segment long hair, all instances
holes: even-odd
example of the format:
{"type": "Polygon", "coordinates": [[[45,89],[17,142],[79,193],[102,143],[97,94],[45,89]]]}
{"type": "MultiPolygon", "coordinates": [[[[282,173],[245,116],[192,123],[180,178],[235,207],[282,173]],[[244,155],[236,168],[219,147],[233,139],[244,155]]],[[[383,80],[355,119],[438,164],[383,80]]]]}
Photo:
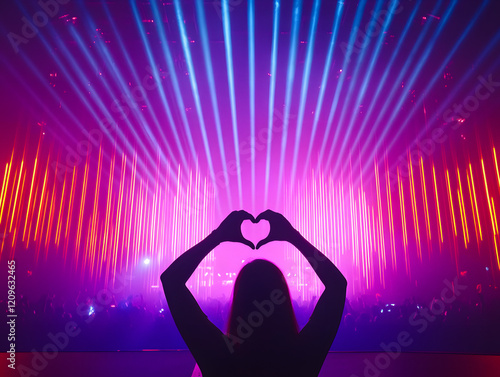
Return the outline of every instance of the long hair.
{"type": "Polygon", "coordinates": [[[292,304],[288,286],[281,270],[275,265],[267,260],[257,259],[244,266],[238,275],[234,286],[233,299],[228,322],[227,335],[238,339],[235,345],[235,350],[239,351],[249,357],[263,355],[267,352],[273,352],[278,349],[291,344],[298,334],[298,327],[292,304]]]}

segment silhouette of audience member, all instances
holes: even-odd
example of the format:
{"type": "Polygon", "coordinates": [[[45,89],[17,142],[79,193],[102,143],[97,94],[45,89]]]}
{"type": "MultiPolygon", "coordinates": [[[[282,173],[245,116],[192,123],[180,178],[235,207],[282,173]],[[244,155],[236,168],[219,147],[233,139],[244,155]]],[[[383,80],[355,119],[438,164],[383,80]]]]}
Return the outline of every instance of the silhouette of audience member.
{"type": "Polygon", "coordinates": [[[164,271],[161,278],[165,294],[172,316],[179,331],[197,363],[195,373],[204,377],[277,376],[317,376],[335,337],[341,321],[345,302],[347,282],[343,275],[330,260],[304,238],[282,214],[267,210],[255,218],[245,210],[231,212],[214,231],[199,243],[185,252],[164,271]],[[221,242],[240,242],[254,249],[254,245],[241,234],[241,225],[244,220],[250,220],[256,223],[263,219],[270,222],[270,231],[267,237],[256,244],[257,249],[272,241],[287,241],[296,247],[308,261],[325,287],[307,324],[299,331],[286,281],[280,269],[269,261],[258,259],[249,263],[242,268],[235,282],[227,332],[223,333],[207,318],[186,286],[187,281],[204,258],[221,242]]]}

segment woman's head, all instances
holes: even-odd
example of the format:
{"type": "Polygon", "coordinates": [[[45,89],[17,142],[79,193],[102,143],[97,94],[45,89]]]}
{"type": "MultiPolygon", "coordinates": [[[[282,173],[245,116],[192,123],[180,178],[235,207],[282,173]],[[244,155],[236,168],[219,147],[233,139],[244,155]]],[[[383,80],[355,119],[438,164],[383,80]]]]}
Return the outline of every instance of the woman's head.
{"type": "Polygon", "coordinates": [[[263,349],[277,343],[286,343],[298,333],[298,328],[292,305],[288,286],[282,273],[278,267],[269,261],[259,259],[251,262],[243,267],[237,277],[234,287],[232,306],[228,323],[228,334],[238,339],[237,346],[241,349],[263,349]]]}

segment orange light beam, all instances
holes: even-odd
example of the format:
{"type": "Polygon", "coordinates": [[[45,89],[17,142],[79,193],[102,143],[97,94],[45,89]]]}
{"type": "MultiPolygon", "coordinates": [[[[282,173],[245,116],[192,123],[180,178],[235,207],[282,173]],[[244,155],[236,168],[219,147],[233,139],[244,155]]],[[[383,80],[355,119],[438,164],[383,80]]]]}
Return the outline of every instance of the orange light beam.
{"type": "MultiPolygon", "coordinates": [[[[457,167],[457,174],[459,186],[459,194],[461,206],[463,214],[463,228],[465,232],[466,239],[466,243],[468,244],[470,242],[469,239],[469,233],[468,229],[467,218],[465,208],[465,202],[464,200],[462,187],[460,173],[458,166],[457,167]]],[[[467,249],[467,245],[466,246],[467,249]]]]}
{"type": "Polygon", "coordinates": [[[48,246],[50,242],[50,236],[52,232],[53,222],[55,211],[54,211],[56,195],[55,192],[55,183],[54,186],[52,193],[51,203],[49,211],[47,228],[46,233],[45,245],[46,251],[47,253],[48,246]]]}
{"type": "Polygon", "coordinates": [[[67,176],[65,173],[64,177],[62,190],[60,204],[59,209],[58,222],[57,220],[56,232],[55,243],[57,248],[59,248],[61,232],[62,228],[62,221],[65,199],[65,192],[67,176]]]}
{"type": "Polygon", "coordinates": [[[472,191],[474,199],[474,204],[475,210],[477,217],[477,221],[480,239],[482,241],[483,239],[481,225],[480,219],[477,202],[475,187],[472,169],[470,162],[469,164],[469,171],[471,179],[472,191]]]}
{"type": "Polygon", "coordinates": [[[49,243],[50,243],[50,236],[52,233],[53,224],[53,220],[55,215],[55,210],[56,190],[56,186],[58,171],[59,155],[56,164],[55,174],[53,183],[51,203],[49,211],[49,219],[47,227],[46,238],[45,242],[46,254],[47,255],[49,243]]]}
{"type": "Polygon", "coordinates": [[[375,220],[374,207],[372,207],[371,215],[372,219],[373,235],[373,240],[374,248],[376,248],[377,253],[378,257],[379,273],[379,282],[382,283],[384,282],[384,278],[383,257],[381,252],[379,236],[379,230],[377,226],[377,224],[375,220]]]}
{"type": "Polygon", "coordinates": [[[89,168],[89,159],[87,159],[84,170],[84,174],[82,186],[82,196],[80,204],[79,214],[79,218],[78,222],[76,239],[75,246],[75,267],[79,266],[78,265],[79,255],[81,241],[81,237],[83,224],[83,217],[85,206],[86,196],[89,168]]]}
{"type": "Polygon", "coordinates": [[[494,147],[493,148],[493,153],[495,165],[496,172],[498,185],[499,191],[500,189],[500,176],[498,164],[497,160],[496,151],[494,147]]]}
{"type": "Polygon", "coordinates": [[[466,233],[465,231],[464,214],[464,210],[459,190],[457,188],[457,193],[459,205],[461,221],[463,232],[462,231],[464,242],[464,246],[467,250],[467,244],[468,246],[466,233]]]}
{"type": "MultiPolygon", "coordinates": [[[[378,226],[379,233],[380,247],[380,251],[383,255],[382,256],[384,270],[387,266],[385,251],[385,243],[383,223],[382,210],[382,205],[380,185],[379,172],[378,167],[375,160],[375,171],[376,183],[377,197],[378,215],[379,228],[378,226]]],[[[385,283],[385,278],[384,281],[385,283]]]]}
{"type": "MultiPolygon", "coordinates": [[[[106,211],[105,224],[105,231],[104,235],[105,235],[103,246],[103,250],[107,256],[108,250],[111,252],[111,245],[108,246],[109,241],[110,237],[110,231],[111,211],[112,195],[114,171],[115,157],[114,152],[110,164],[108,186],[106,211]]],[[[107,279],[110,266],[112,262],[109,257],[108,259],[107,257],[106,274],[105,279],[107,279]]]]}
{"type": "MultiPolygon", "coordinates": [[[[20,200],[18,215],[15,220],[16,224],[14,228],[13,237],[12,235],[11,254],[10,259],[14,259],[17,241],[17,233],[19,226],[21,215],[23,205],[22,204],[22,200],[20,200]]],[[[22,180],[20,197],[22,198],[23,196],[25,184],[26,172],[26,170],[23,175],[23,179],[22,180]]]]}
{"type": "Polygon", "coordinates": [[[102,167],[102,148],[100,145],[98,156],[98,163],[96,177],[95,189],[94,196],[94,203],[91,224],[90,242],[89,249],[91,254],[95,253],[96,241],[97,233],[96,229],[97,225],[97,219],[99,198],[100,186],[100,182],[102,167]]]}
{"type": "Polygon", "coordinates": [[[494,236],[497,234],[495,224],[494,218],[490,201],[490,197],[489,192],[487,181],[483,159],[481,157],[481,161],[483,176],[483,178],[485,186],[486,195],[486,199],[488,203],[488,207],[491,220],[493,235],[494,236]]]}
{"type": "Polygon", "coordinates": [[[16,211],[15,210],[17,205],[19,189],[21,181],[23,168],[24,164],[24,160],[22,160],[20,168],[18,180],[17,184],[15,197],[14,201],[14,205],[12,213],[10,225],[9,230],[9,232],[12,232],[12,228],[16,211]]]}
{"type": "Polygon", "coordinates": [[[74,166],[73,169],[70,193],[70,197],[68,205],[68,210],[66,222],[65,235],[65,242],[63,254],[64,263],[66,263],[66,257],[67,249],[69,241],[69,234],[71,226],[72,213],[74,204],[75,191],[76,177],[76,166],[74,166]]]}
{"type": "Polygon", "coordinates": [[[472,193],[470,180],[468,172],[466,173],[468,187],[470,200],[473,217],[474,227],[476,238],[476,239],[478,246],[478,250],[479,248],[479,235],[476,218],[477,214],[476,214],[474,205],[474,201],[472,193]]]}
{"type": "Polygon", "coordinates": [[[43,235],[43,230],[46,218],[47,202],[48,204],[50,194],[47,190],[47,192],[43,201],[43,211],[41,224],[40,229],[40,236],[37,242],[36,253],[35,257],[38,261],[38,257],[41,246],[43,235]]]}
{"type": "Polygon", "coordinates": [[[134,263],[136,263],[137,253],[140,249],[141,226],[142,224],[142,211],[143,193],[142,195],[143,187],[143,182],[141,178],[139,181],[139,187],[138,194],[136,200],[136,206],[135,221],[136,225],[134,233],[134,248],[135,252],[134,257],[134,263]]]}
{"type": "Polygon", "coordinates": [[[399,171],[399,167],[398,166],[397,171],[398,184],[399,190],[400,208],[402,221],[403,239],[403,247],[405,254],[405,264],[407,275],[409,272],[409,264],[407,252],[408,241],[407,234],[407,230],[405,210],[404,195],[403,185],[401,180],[399,171]]]}
{"type": "Polygon", "coordinates": [[[408,161],[410,173],[410,195],[412,206],[413,221],[414,225],[415,239],[417,243],[417,251],[419,260],[422,261],[421,243],[419,226],[418,215],[416,197],[415,189],[414,180],[413,168],[410,154],[408,154],[408,161]]]}
{"type": "Polygon", "coordinates": [[[127,246],[126,267],[126,271],[128,270],[129,260],[130,247],[130,243],[132,227],[132,223],[134,207],[135,199],[134,201],[135,191],[135,180],[136,172],[137,152],[134,156],[132,167],[131,182],[129,194],[130,203],[129,216],[129,223],[128,228],[129,230],[127,238],[127,246]]]}
{"type": "Polygon", "coordinates": [[[392,265],[395,272],[397,269],[397,260],[395,242],[394,222],[393,215],[392,199],[391,192],[390,177],[388,164],[387,155],[385,159],[386,173],[386,183],[387,201],[389,220],[389,228],[391,248],[392,261],[392,265]]]}
{"type": "Polygon", "coordinates": [[[498,236],[499,232],[498,225],[496,214],[496,212],[495,210],[493,197],[491,197],[491,204],[493,213],[494,217],[493,215],[495,226],[496,233],[498,236]]]}
{"type": "MultiPolygon", "coordinates": [[[[87,228],[87,232],[85,246],[85,255],[88,257],[90,249],[89,251],[91,237],[92,219],[93,218],[89,218],[87,228]]],[[[92,262],[90,259],[89,266],[90,264],[89,272],[91,275],[92,267],[92,262]]],[[[86,264],[83,264],[82,269],[82,276],[83,276],[85,268],[86,268],[86,264]]]]}
{"type": "Polygon", "coordinates": [[[365,244],[364,253],[364,258],[365,272],[366,282],[367,286],[370,286],[369,273],[369,260],[370,254],[369,235],[368,231],[369,231],[367,211],[367,208],[365,199],[365,195],[363,191],[361,191],[361,198],[362,208],[364,240],[364,246],[365,244]]]}
{"type": "MultiPolygon", "coordinates": [[[[27,226],[31,211],[31,204],[33,189],[34,184],[36,175],[36,171],[38,162],[38,155],[35,159],[30,189],[30,194],[29,194],[27,210],[26,215],[25,225],[24,227],[22,240],[23,242],[25,241],[26,229],[29,227],[27,226]]],[[[35,203],[33,201],[33,211],[34,209],[34,205],[35,203]]]]}
{"type": "Polygon", "coordinates": [[[434,164],[432,164],[433,174],[434,186],[436,202],[436,208],[438,220],[440,235],[440,247],[443,242],[444,242],[443,235],[441,218],[440,214],[439,203],[439,198],[437,184],[435,169],[434,164]]]}
{"type": "MultiPolygon", "coordinates": [[[[28,222],[30,217],[33,213],[35,209],[35,200],[33,200],[33,208],[31,208],[31,203],[34,184],[36,176],[36,173],[38,165],[38,160],[41,142],[42,140],[42,134],[40,134],[39,137],[35,158],[30,189],[30,191],[27,208],[25,224],[23,232],[22,242],[26,241],[25,240],[26,229],[28,228],[28,222]]],[[[28,247],[29,241],[29,234],[28,239],[26,243],[26,248],[28,247]]],[[[30,231],[31,229],[31,223],[30,225],[30,231]]]]}
{"type": "MultiPolygon", "coordinates": [[[[375,269],[371,265],[375,263],[375,256],[374,258],[375,249],[374,245],[375,241],[376,240],[372,239],[372,234],[373,226],[370,215],[370,209],[368,205],[367,205],[366,209],[367,223],[368,234],[369,250],[368,266],[369,282],[370,282],[369,287],[373,284],[374,277],[373,276],[373,271],[375,269]]],[[[365,199],[366,202],[366,196],[364,199],[365,199]]]]}
{"type": "Polygon", "coordinates": [[[45,171],[44,178],[40,200],[39,209],[38,213],[36,226],[35,230],[34,241],[37,241],[38,232],[40,221],[40,216],[42,211],[42,207],[44,203],[46,185],[47,183],[47,177],[48,159],[45,171]]]}
{"type": "MultiPolygon", "coordinates": [[[[116,269],[118,257],[118,246],[121,224],[122,205],[123,199],[124,186],[126,167],[126,158],[125,154],[122,154],[122,159],[121,174],[119,191],[117,208],[117,212],[115,228],[116,229],[115,234],[114,248],[115,260],[114,272],[113,277],[116,275],[116,269]]],[[[123,256],[123,248],[121,248],[121,256],[123,256]]],[[[122,257],[120,260],[122,264],[123,262],[122,257]]],[[[113,280],[114,283],[114,277],[113,280]]]]}
{"type": "Polygon", "coordinates": [[[450,213],[452,217],[452,223],[454,232],[454,236],[457,237],[457,232],[455,216],[453,205],[452,195],[451,191],[451,187],[448,168],[446,171],[447,188],[449,203],[450,213]]]}
{"type": "Polygon", "coordinates": [[[425,210],[425,219],[427,230],[428,241],[429,245],[432,238],[431,235],[430,219],[428,205],[428,200],[426,186],[425,180],[425,176],[422,156],[420,156],[421,178],[421,182],[422,194],[424,202],[425,210]]]}
{"type": "Polygon", "coordinates": [[[36,198],[37,198],[40,187],[38,181],[35,185],[34,190],[34,194],[33,198],[32,212],[31,216],[28,221],[28,231],[27,236],[25,242],[25,248],[28,248],[30,237],[31,239],[31,232],[33,228],[33,221],[35,209],[36,198]]]}

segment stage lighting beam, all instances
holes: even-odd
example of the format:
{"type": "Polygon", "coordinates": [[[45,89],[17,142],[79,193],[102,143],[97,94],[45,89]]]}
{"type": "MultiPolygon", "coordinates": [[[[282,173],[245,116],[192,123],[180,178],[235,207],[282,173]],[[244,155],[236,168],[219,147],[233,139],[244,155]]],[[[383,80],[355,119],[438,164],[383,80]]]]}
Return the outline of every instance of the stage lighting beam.
{"type": "Polygon", "coordinates": [[[211,176],[215,185],[216,179],[207,132],[202,108],[200,98],[197,81],[192,58],[189,46],[189,42],[184,22],[184,18],[179,0],[174,0],[174,4],[177,18],[177,21],[180,33],[182,45],[188,68],[189,79],[197,112],[198,121],[203,142],[206,157],[211,176]]]}
{"type": "MultiPolygon", "coordinates": [[[[335,88],[334,97],[330,106],[330,111],[326,125],[325,134],[320,150],[317,165],[317,169],[321,165],[326,146],[327,146],[334,116],[337,110],[339,100],[349,68],[350,54],[345,54],[342,65],[343,71],[339,78],[338,82],[335,88]]],[[[353,47],[357,35],[357,31],[359,28],[366,4],[367,0],[361,0],[358,5],[350,35],[348,45],[353,47]]],[[[338,134],[342,128],[340,124],[335,131],[334,140],[338,139],[338,134]]],[[[323,166],[323,170],[325,170],[327,166],[323,166]]]]}
{"type": "MultiPolygon", "coordinates": [[[[171,111],[166,98],[164,89],[162,85],[156,85],[159,90],[159,94],[163,104],[165,113],[169,123],[169,127],[174,137],[175,143],[184,167],[187,172],[188,164],[180,139],[179,134],[175,127],[175,123],[172,116],[171,111]]],[[[125,46],[107,5],[107,3],[102,3],[108,19],[115,34],[121,50],[125,57],[129,71],[133,74],[135,82],[141,82],[134,67],[126,46],[125,46]]],[[[149,113],[153,119],[156,129],[169,153],[170,159],[177,165],[177,161],[164,134],[161,129],[160,123],[156,114],[149,100],[149,96],[145,96],[144,99],[149,113]]],[[[144,46],[152,70],[157,66],[150,49],[148,41],[143,38],[144,46]]],[[[144,34],[141,31],[142,25],[138,25],[139,31],[142,38],[144,34]]],[[[146,123],[141,113],[139,113],[145,125],[146,123]]],[[[159,79],[158,75],[156,75],[155,80],[159,79]]]]}
{"type": "Polygon", "coordinates": [[[227,73],[230,97],[230,102],[234,145],[236,162],[238,169],[237,179],[238,181],[239,203],[241,208],[243,199],[242,190],[241,165],[240,160],[238,129],[237,114],[235,94],[233,61],[232,44],[230,18],[228,0],[222,0],[222,17],[225,46],[225,51],[227,67],[227,73]]]}
{"type": "MultiPolygon", "coordinates": [[[[365,60],[365,56],[368,50],[367,46],[363,48],[357,62],[353,77],[350,82],[348,91],[338,124],[343,128],[345,118],[350,111],[350,117],[346,132],[344,135],[338,156],[343,156],[343,154],[352,132],[355,120],[358,114],[358,110],[363,102],[368,85],[372,80],[372,76],[382,48],[387,31],[393,19],[396,7],[398,3],[393,1],[391,7],[388,12],[389,14],[381,27],[381,30],[376,41],[374,52],[369,59],[370,64],[367,70],[363,71],[361,67],[365,60]],[[356,99],[353,105],[349,106],[353,92],[357,93],[356,99]],[[359,74],[362,73],[363,81],[360,87],[357,85],[359,74]]],[[[376,24],[384,1],[378,1],[375,9],[372,14],[372,17],[368,25],[375,23],[376,24]]],[[[336,140],[334,140],[327,159],[326,166],[330,166],[331,159],[332,159],[336,144],[336,140]]],[[[333,170],[334,176],[339,168],[339,164],[343,164],[340,158],[336,160],[333,170]]]]}
{"type": "Polygon", "coordinates": [[[291,182],[295,182],[295,176],[297,168],[297,163],[299,152],[299,145],[301,138],[307,94],[309,87],[309,81],[314,50],[315,41],[321,3],[321,0],[314,0],[312,15],[309,28],[308,43],[302,80],[299,106],[297,124],[293,153],[292,169],[291,176],[291,182]]]}
{"type": "MultiPolygon", "coordinates": [[[[249,89],[250,111],[250,139],[253,143],[255,139],[255,65],[255,0],[248,0],[248,26],[249,46],[248,50],[249,54],[249,89]]],[[[251,145],[251,181],[252,203],[252,208],[255,209],[255,189],[256,185],[255,178],[255,145],[251,145]]]]}
{"type": "Polygon", "coordinates": [[[266,152],[266,164],[265,181],[264,206],[267,208],[268,195],[269,191],[270,169],[271,163],[271,150],[273,130],[273,117],[275,97],[276,79],[276,70],[277,62],[278,44],[280,13],[280,0],[274,0],[273,19],[273,33],[272,42],[271,61],[270,74],[271,78],[269,95],[268,118],[268,136],[266,152]]]}
{"type": "MultiPolygon", "coordinates": [[[[162,46],[161,51],[166,63],[167,63],[168,71],[174,93],[175,100],[178,108],[178,115],[180,116],[185,134],[193,160],[196,160],[197,155],[189,122],[186,115],[186,107],[183,100],[178,79],[169,45],[158,8],[158,4],[155,2],[151,2],[152,11],[158,33],[162,46]]],[[[142,21],[135,1],[131,0],[130,3],[132,7],[136,23],[139,30],[142,30],[141,34],[141,38],[145,38],[146,34],[143,30],[142,21]]],[[[162,98],[166,111],[170,113],[168,102],[167,100],[162,98]]],[[[174,126],[179,123],[172,118],[171,121],[174,126]]],[[[154,59],[152,61],[154,65],[154,59]]]]}
{"type": "Polygon", "coordinates": [[[311,155],[314,140],[316,133],[325,93],[326,92],[327,82],[329,76],[332,60],[334,48],[336,45],[337,37],[344,4],[341,2],[337,2],[336,15],[333,23],[330,42],[327,55],[324,66],[321,82],[320,90],[314,113],[314,118],[308,147],[304,165],[302,180],[304,180],[311,155]]]}
{"type": "MultiPolygon", "coordinates": [[[[73,29],[69,31],[76,41],[87,61],[92,66],[95,71],[99,69],[93,56],[88,51],[87,47],[79,34],[73,29]]],[[[127,126],[127,130],[131,132],[144,152],[146,157],[152,162],[151,156],[147,152],[147,148],[131,123],[129,118],[126,117],[124,120],[127,126]]],[[[71,53],[64,55],[71,65],[77,72],[79,81],[83,84],[85,84],[85,73],[71,53]]],[[[94,91],[95,97],[94,102],[103,113],[106,114],[107,119],[113,119],[113,118],[108,108],[104,105],[104,101],[98,93],[94,91]]],[[[119,136],[121,141],[128,147],[128,151],[132,152],[133,149],[129,141],[129,139],[119,127],[115,127],[115,131],[119,136]]],[[[84,94],[80,91],[78,91],[80,98],[84,101],[86,105],[93,114],[95,119],[100,122],[95,111],[88,102],[84,94]]],[[[116,74],[113,70],[116,79],[121,87],[124,88],[123,79],[120,74],[116,74]]],[[[108,93],[113,93],[112,89],[105,79],[103,82],[105,88],[108,93]]],[[[107,51],[104,51],[104,58],[111,59],[109,63],[114,64],[107,51]]],[[[111,141],[114,141],[109,131],[105,128],[105,133],[111,141]]],[[[57,59],[61,67],[64,67],[59,58],[57,59]]],[[[149,173],[146,168],[144,170],[145,175],[149,173]]],[[[62,51],[62,42],[59,41],[62,51]]],[[[62,68],[67,74],[68,73],[66,69],[62,68]]]]}
{"type": "MultiPolygon", "coordinates": [[[[214,116],[217,136],[222,165],[224,173],[228,171],[223,136],[218,103],[212,61],[210,49],[210,43],[208,37],[208,31],[206,23],[206,19],[203,0],[196,0],[196,10],[199,28],[202,48],[203,52],[206,75],[209,86],[212,109],[214,116]]],[[[228,202],[230,207],[232,207],[232,203],[231,190],[227,190],[228,202]]]]}
{"type": "Polygon", "coordinates": [[[281,140],[281,147],[279,163],[279,168],[277,192],[277,197],[279,198],[281,190],[284,171],[285,157],[289,124],[289,117],[293,90],[293,86],[295,75],[299,28],[300,30],[300,24],[302,8],[302,0],[294,0],[293,8],[291,36],[290,43],[288,63],[285,94],[285,105],[283,127],[283,132],[281,140]]]}

